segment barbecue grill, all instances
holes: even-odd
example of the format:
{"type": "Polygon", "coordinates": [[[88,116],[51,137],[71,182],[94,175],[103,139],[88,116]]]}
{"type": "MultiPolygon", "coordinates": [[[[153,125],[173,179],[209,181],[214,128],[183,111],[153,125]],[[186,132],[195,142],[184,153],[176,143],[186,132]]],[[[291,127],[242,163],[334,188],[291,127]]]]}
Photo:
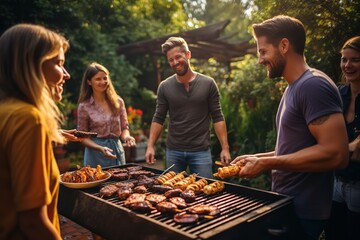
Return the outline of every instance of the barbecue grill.
{"type": "MultiPolygon", "coordinates": [[[[96,188],[77,190],[60,185],[59,204],[58,208],[59,213],[91,231],[109,239],[135,239],[158,240],[217,239],[221,240],[242,239],[303,239],[301,230],[293,211],[293,205],[291,197],[267,191],[226,183],[224,191],[219,194],[211,195],[199,194],[191,205],[204,204],[214,205],[220,208],[220,214],[210,219],[204,218],[193,224],[180,224],[173,221],[172,215],[163,214],[154,209],[148,213],[137,213],[124,206],[124,201],[119,200],[117,196],[109,198],[101,198],[99,194],[99,188],[114,181],[111,179],[96,188]]],[[[158,175],[163,171],[147,167],[142,168],[158,175]]],[[[139,166],[136,164],[128,164],[120,167],[139,166]]],[[[210,184],[215,180],[207,179],[210,184]]]]}

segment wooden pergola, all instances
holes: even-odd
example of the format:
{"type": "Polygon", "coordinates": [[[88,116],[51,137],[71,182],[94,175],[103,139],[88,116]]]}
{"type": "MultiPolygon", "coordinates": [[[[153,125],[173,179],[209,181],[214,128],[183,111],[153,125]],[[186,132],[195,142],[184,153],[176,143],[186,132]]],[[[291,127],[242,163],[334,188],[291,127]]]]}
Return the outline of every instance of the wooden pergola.
{"type": "Polygon", "coordinates": [[[161,78],[157,61],[157,56],[163,56],[161,49],[161,44],[165,42],[170,37],[175,36],[179,36],[185,39],[191,52],[192,58],[199,59],[207,59],[214,58],[215,60],[229,65],[232,62],[241,61],[246,54],[254,54],[256,51],[256,45],[252,44],[247,41],[238,43],[231,43],[224,41],[232,37],[230,36],[222,37],[221,35],[226,27],[230,22],[230,20],[224,20],[224,21],[208,25],[200,28],[178,33],[162,36],[154,39],[150,39],[119,46],[117,50],[118,54],[131,55],[142,55],[149,54],[151,57],[155,71],[157,82],[157,86],[160,82],[161,78]]]}

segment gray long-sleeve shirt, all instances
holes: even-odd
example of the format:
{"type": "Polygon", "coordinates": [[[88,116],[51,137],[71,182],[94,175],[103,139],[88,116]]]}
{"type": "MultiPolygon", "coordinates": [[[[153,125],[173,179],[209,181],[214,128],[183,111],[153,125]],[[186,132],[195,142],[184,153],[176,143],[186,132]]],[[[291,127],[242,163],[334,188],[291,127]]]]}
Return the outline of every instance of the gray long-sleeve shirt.
{"type": "Polygon", "coordinates": [[[153,121],[163,125],[169,111],[169,124],[167,140],[167,147],[171,149],[182,151],[197,151],[206,150],[210,144],[210,120],[214,123],[224,121],[224,117],[221,108],[219,98],[219,91],[215,81],[211,78],[197,72],[196,78],[189,83],[190,87],[189,93],[185,89],[184,84],[177,81],[175,75],[172,76],[160,83],[157,94],[157,103],[153,121]]]}

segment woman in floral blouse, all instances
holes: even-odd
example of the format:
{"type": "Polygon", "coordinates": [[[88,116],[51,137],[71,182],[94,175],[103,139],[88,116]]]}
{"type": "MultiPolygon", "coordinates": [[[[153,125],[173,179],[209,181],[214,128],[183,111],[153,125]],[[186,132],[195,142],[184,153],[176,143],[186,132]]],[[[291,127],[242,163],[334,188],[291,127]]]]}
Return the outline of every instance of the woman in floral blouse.
{"type": "Polygon", "coordinates": [[[84,166],[96,167],[98,164],[104,167],[126,164],[124,151],[121,140],[125,142],[130,147],[135,145],[135,139],[130,136],[126,109],[124,101],[116,92],[111,81],[109,71],[103,66],[97,63],[91,63],[85,71],[83,76],[78,104],[78,117],[77,130],[97,133],[97,137],[86,139],[81,142],[85,145],[84,162],[84,166]]]}

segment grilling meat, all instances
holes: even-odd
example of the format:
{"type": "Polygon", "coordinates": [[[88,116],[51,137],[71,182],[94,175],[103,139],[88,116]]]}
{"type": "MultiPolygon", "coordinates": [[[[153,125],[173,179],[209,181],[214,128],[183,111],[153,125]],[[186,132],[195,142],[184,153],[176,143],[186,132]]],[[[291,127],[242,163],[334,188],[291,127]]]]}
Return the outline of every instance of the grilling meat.
{"type": "Polygon", "coordinates": [[[194,223],[198,221],[199,217],[197,214],[196,214],[179,213],[174,215],[173,219],[175,222],[183,224],[187,224],[194,223]]]}
{"type": "Polygon", "coordinates": [[[143,166],[129,166],[131,167],[126,167],[126,170],[130,172],[132,171],[136,171],[144,169],[141,167],[143,166]]]}
{"type": "Polygon", "coordinates": [[[111,177],[114,179],[119,180],[128,180],[129,178],[129,174],[126,172],[118,172],[116,173],[112,173],[111,177]]]}
{"type": "Polygon", "coordinates": [[[153,185],[155,180],[154,179],[149,177],[145,175],[140,175],[137,180],[136,185],[140,186],[141,185],[146,186],[144,187],[148,188],[153,185]]]}
{"type": "Polygon", "coordinates": [[[146,195],[144,194],[135,193],[131,194],[125,201],[124,204],[129,207],[130,206],[135,203],[140,202],[144,202],[146,197],[146,195]]]}
{"type": "Polygon", "coordinates": [[[134,188],[134,186],[135,186],[133,182],[119,182],[115,183],[115,187],[116,186],[119,188],[126,188],[126,187],[130,188],[134,188]]]}
{"type": "Polygon", "coordinates": [[[180,195],[183,191],[180,189],[173,189],[166,191],[164,194],[165,197],[170,198],[175,197],[179,197],[180,195]]]}
{"type": "Polygon", "coordinates": [[[193,183],[192,183],[185,188],[188,190],[192,190],[196,193],[201,192],[203,188],[207,185],[208,185],[208,183],[206,179],[201,179],[197,181],[193,183]]]}
{"type": "Polygon", "coordinates": [[[133,192],[131,188],[129,187],[121,187],[123,188],[119,188],[118,192],[118,196],[120,200],[124,200],[128,198],[132,193],[133,192]]]}
{"type": "Polygon", "coordinates": [[[127,173],[128,171],[127,169],[123,168],[109,168],[111,169],[107,169],[106,171],[112,174],[115,173],[127,173]]]}
{"type": "Polygon", "coordinates": [[[147,188],[143,185],[139,186],[135,186],[137,187],[133,188],[133,192],[136,193],[146,193],[147,192],[147,188]]]}
{"type": "Polygon", "coordinates": [[[144,170],[138,170],[136,171],[129,171],[129,178],[135,179],[139,179],[137,178],[142,175],[149,176],[153,176],[156,174],[150,171],[144,170]]]}
{"type": "Polygon", "coordinates": [[[166,200],[166,197],[164,195],[158,194],[150,194],[146,196],[145,200],[146,200],[153,204],[154,205],[156,205],[161,202],[166,200]]]}
{"type": "Polygon", "coordinates": [[[205,215],[214,216],[219,214],[220,213],[220,209],[216,206],[211,205],[207,205],[201,204],[202,205],[197,205],[192,207],[186,210],[189,212],[189,213],[201,215],[205,215]]]}
{"type": "Polygon", "coordinates": [[[223,179],[238,175],[241,169],[242,168],[238,165],[229,165],[231,166],[227,166],[220,168],[218,168],[218,172],[214,174],[212,174],[216,177],[223,179]]]}
{"type": "Polygon", "coordinates": [[[172,189],[173,188],[169,186],[159,185],[152,185],[150,188],[150,190],[156,192],[160,193],[164,193],[172,189]]]}
{"type": "Polygon", "coordinates": [[[177,174],[173,171],[170,171],[161,176],[155,179],[156,183],[157,184],[163,185],[161,184],[163,184],[168,180],[174,177],[177,174]]]}
{"type": "Polygon", "coordinates": [[[139,202],[135,202],[133,203],[128,207],[135,211],[145,213],[145,212],[149,212],[154,209],[155,209],[150,202],[145,200],[146,201],[139,202]]]}
{"type": "Polygon", "coordinates": [[[196,179],[196,175],[198,174],[191,174],[191,175],[177,182],[173,185],[175,187],[173,188],[178,188],[182,190],[185,190],[189,184],[194,183],[196,179]]]}
{"type": "Polygon", "coordinates": [[[174,187],[173,186],[174,184],[180,181],[186,177],[183,175],[187,173],[184,171],[183,171],[179,173],[172,178],[163,183],[163,185],[168,186],[174,187]]]}
{"type": "Polygon", "coordinates": [[[207,195],[215,194],[221,192],[224,188],[225,187],[223,182],[217,181],[214,182],[208,185],[203,188],[203,192],[207,195]]]}
{"type": "Polygon", "coordinates": [[[156,206],[156,208],[159,212],[164,213],[175,213],[181,211],[176,207],[178,206],[170,202],[164,201],[159,203],[156,206]]]}
{"type": "Polygon", "coordinates": [[[191,190],[187,190],[183,191],[180,195],[180,197],[184,199],[187,202],[185,203],[190,203],[195,201],[196,197],[195,192],[191,190]]]}
{"type": "Polygon", "coordinates": [[[186,208],[187,206],[187,205],[184,199],[180,197],[173,197],[169,199],[170,202],[174,204],[179,208],[186,208]]]}
{"type": "Polygon", "coordinates": [[[99,190],[99,193],[101,197],[109,197],[113,195],[117,192],[119,188],[114,184],[110,184],[106,185],[99,190]]]}

